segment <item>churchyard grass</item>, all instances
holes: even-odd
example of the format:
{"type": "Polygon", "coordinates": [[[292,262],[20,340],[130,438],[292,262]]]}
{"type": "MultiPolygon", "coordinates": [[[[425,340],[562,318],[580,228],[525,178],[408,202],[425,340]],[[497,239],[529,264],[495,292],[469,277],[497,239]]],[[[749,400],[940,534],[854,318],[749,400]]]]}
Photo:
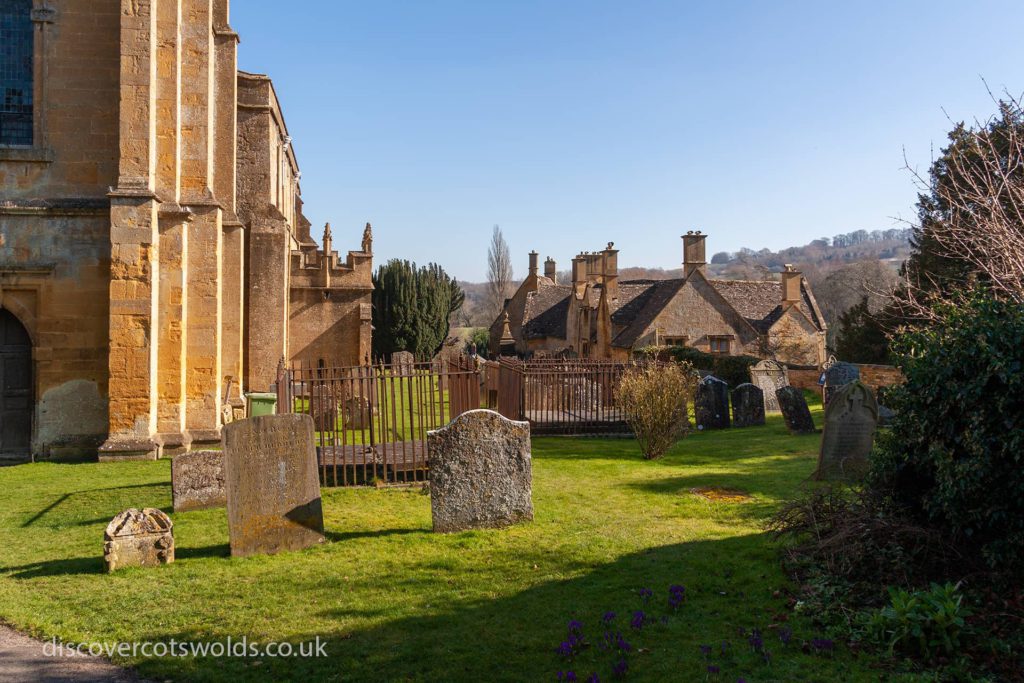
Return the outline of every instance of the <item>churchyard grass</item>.
{"type": "MultiPolygon", "coordinates": [[[[616,612],[614,627],[631,643],[626,681],[717,680],[728,681],[879,680],[870,656],[852,654],[840,643],[834,652],[799,645],[821,637],[808,618],[787,608],[786,583],[775,551],[760,527],[767,516],[802,487],[815,467],[819,435],[789,436],[777,414],[765,426],[692,434],[657,461],[645,461],[632,439],[536,438],[533,445],[535,522],[503,530],[432,534],[429,498],[418,489],[326,489],[323,494],[328,543],[305,551],[240,559],[229,558],[226,516],[223,508],[174,514],[177,559],[173,565],[103,574],[102,535],[106,521],[127,507],[157,506],[171,512],[168,461],[109,464],[38,464],[0,469],[0,619],[34,635],[73,642],[216,641],[246,637],[252,642],[325,640],[329,659],[118,658],[152,680],[323,680],[554,681],[558,671],[574,670],[582,682],[593,670],[608,682],[613,661],[599,649],[601,614],[616,612]],[[571,619],[580,620],[591,646],[573,662],[555,654],[571,619]],[[752,496],[748,502],[713,502],[689,493],[694,487],[736,488],[752,496]],[[673,611],[668,602],[670,585],[685,585],[685,602],[673,611]],[[770,661],[751,647],[749,632],[760,629],[770,661]],[[640,631],[629,627],[630,617],[643,609],[649,618],[640,631]],[[782,645],[779,626],[793,631],[789,646],[782,645]]],[[[821,422],[820,404],[813,406],[816,422],[821,422]]]]}

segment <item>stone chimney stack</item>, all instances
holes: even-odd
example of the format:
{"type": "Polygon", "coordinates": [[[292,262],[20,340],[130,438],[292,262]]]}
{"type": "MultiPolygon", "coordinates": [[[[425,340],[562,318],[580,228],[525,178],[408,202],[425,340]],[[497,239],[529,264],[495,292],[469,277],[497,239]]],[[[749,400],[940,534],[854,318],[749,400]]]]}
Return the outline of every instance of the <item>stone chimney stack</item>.
{"type": "Polygon", "coordinates": [[[801,290],[802,274],[791,264],[785,264],[784,270],[781,274],[782,290],[782,301],[784,305],[793,305],[798,304],[801,298],[801,290]]]}
{"type": "Polygon", "coordinates": [[[572,265],[572,283],[577,295],[581,293],[587,281],[587,258],[584,254],[580,254],[573,258],[572,265]]]}
{"type": "Polygon", "coordinates": [[[553,283],[557,284],[557,273],[556,262],[550,257],[548,257],[545,262],[544,274],[546,278],[550,279],[553,283]]]}
{"type": "Polygon", "coordinates": [[[618,283],[617,260],[618,250],[614,249],[614,242],[608,242],[606,249],[602,252],[603,260],[603,282],[607,292],[609,300],[617,299],[618,295],[618,283]]]}
{"type": "Polygon", "coordinates": [[[705,243],[706,236],[699,231],[689,231],[682,236],[684,252],[684,276],[688,277],[695,271],[699,270],[702,274],[706,274],[706,266],[705,243]]]}
{"type": "Polygon", "coordinates": [[[537,276],[538,270],[538,252],[534,251],[529,252],[529,275],[534,277],[537,276]]]}

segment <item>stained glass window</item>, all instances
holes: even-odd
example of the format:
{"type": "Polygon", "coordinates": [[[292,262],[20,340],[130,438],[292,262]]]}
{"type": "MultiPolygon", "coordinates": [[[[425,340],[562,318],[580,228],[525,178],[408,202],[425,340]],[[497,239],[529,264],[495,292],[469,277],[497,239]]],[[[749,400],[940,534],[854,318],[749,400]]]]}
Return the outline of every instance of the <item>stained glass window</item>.
{"type": "Polygon", "coordinates": [[[33,25],[31,19],[32,0],[0,0],[0,144],[8,145],[29,146],[33,145],[33,25]]]}

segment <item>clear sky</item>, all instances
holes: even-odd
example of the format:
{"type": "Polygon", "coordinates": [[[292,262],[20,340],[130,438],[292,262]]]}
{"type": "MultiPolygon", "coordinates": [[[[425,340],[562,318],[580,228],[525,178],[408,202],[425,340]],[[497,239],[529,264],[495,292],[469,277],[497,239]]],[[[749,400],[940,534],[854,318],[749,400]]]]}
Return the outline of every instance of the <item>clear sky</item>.
{"type": "Polygon", "coordinates": [[[708,252],[785,247],[852,230],[894,228],[894,216],[912,217],[916,190],[903,165],[904,147],[910,162],[924,171],[954,120],[987,118],[995,109],[982,79],[995,91],[1024,92],[1024,57],[1021,52],[1024,2],[939,1],[813,2],[490,0],[240,0],[232,5],[232,25],[242,36],[238,66],[274,78],[303,173],[302,192],[315,237],[330,220],[337,249],[357,248],[365,221],[374,224],[376,260],[398,257],[440,264],[459,279],[483,281],[491,226],[500,224],[512,249],[517,278],[525,274],[529,250],[554,257],[565,270],[574,254],[616,242],[622,266],[678,267],[681,257],[680,233],[697,228],[709,234],[708,252]]]}

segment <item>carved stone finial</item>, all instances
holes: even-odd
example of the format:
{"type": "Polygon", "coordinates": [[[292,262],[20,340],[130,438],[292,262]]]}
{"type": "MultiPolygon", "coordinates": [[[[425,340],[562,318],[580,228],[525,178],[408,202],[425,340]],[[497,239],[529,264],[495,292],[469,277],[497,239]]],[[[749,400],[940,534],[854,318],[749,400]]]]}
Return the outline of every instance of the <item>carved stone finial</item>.
{"type": "Polygon", "coordinates": [[[361,250],[365,253],[372,253],[372,228],[370,223],[368,222],[365,227],[362,239],[362,243],[361,250]]]}
{"type": "Polygon", "coordinates": [[[323,237],[325,242],[332,239],[331,229],[329,221],[325,226],[323,237]]]}

